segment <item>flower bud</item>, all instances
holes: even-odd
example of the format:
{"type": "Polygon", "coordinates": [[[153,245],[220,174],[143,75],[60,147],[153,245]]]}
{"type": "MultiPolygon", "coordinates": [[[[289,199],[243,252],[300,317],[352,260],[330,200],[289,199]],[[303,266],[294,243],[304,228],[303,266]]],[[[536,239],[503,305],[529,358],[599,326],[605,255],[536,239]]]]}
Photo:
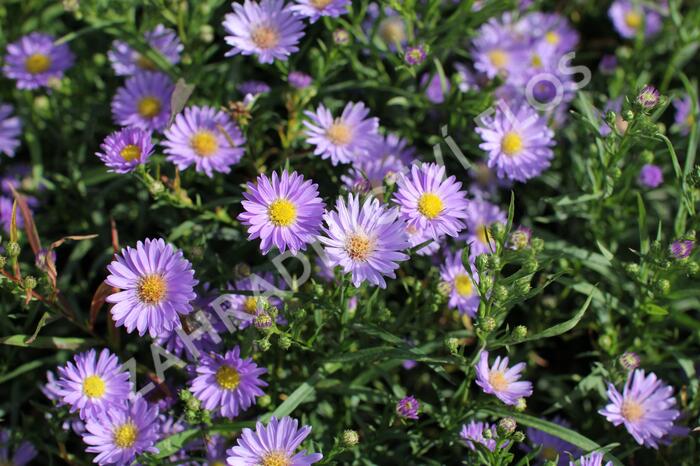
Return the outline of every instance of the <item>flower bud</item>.
{"type": "Polygon", "coordinates": [[[345,447],[352,447],[356,446],[359,442],[359,434],[354,430],[347,429],[343,432],[342,437],[342,442],[345,447]]]}
{"type": "Polygon", "coordinates": [[[479,322],[479,326],[484,332],[489,333],[496,329],[497,323],[495,319],[491,317],[486,317],[479,322]]]}
{"type": "Polygon", "coordinates": [[[268,351],[270,349],[271,345],[270,341],[267,339],[261,339],[256,341],[261,351],[264,352],[268,351]]]}
{"type": "Polygon", "coordinates": [[[272,402],[270,395],[265,394],[257,399],[257,405],[263,408],[265,408],[269,406],[272,402]]]}
{"type": "Polygon", "coordinates": [[[657,281],[655,285],[658,292],[662,294],[662,295],[666,295],[670,291],[671,287],[669,280],[665,279],[661,279],[657,281]]]}
{"type": "Polygon", "coordinates": [[[520,431],[516,431],[512,436],[511,438],[516,442],[519,443],[524,441],[525,439],[525,435],[524,433],[520,431]]]}
{"type": "Polygon", "coordinates": [[[459,349],[459,339],[455,338],[448,338],[445,343],[450,353],[454,355],[458,353],[459,349]]]}
{"type": "Polygon", "coordinates": [[[475,265],[476,265],[478,271],[484,271],[486,268],[488,264],[488,255],[486,254],[482,254],[478,256],[477,256],[475,261],[475,265]]]}
{"type": "Polygon", "coordinates": [[[523,325],[517,325],[513,331],[513,337],[516,339],[520,340],[526,338],[528,331],[527,327],[523,325]]]}
{"type": "Polygon", "coordinates": [[[618,360],[621,366],[623,366],[626,370],[631,371],[639,367],[641,363],[640,357],[636,353],[632,352],[625,352],[620,356],[618,360]]]}
{"type": "Polygon", "coordinates": [[[24,287],[29,290],[35,289],[37,285],[37,281],[36,278],[30,275],[24,278],[24,287]]]}
{"type": "Polygon", "coordinates": [[[7,258],[5,256],[0,255],[0,269],[2,269],[5,267],[7,260],[7,258]]]}
{"type": "Polygon", "coordinates": [[[529,280],[524,279],[526,280],[520,280],[516,281],[516,290],[519,295],[524,296],[522,295],[527,295],[531,290],[531,286],[529,280]]]}
{"type": "Polygon", "coordinates": [[[700,272],[700,265],[696,262],[688,262],[687,267],[687,272],[689,276],[693,277],[697,276],[700,272]]]}
{"type": "Polygon", "coordinates": [[[653,163],[654,159],[654,155],[652,151],[648,150],[644,150],[640,155],[640,159],[643,164],[649,164],[653,163]]]}
{"type": "Polygon", "coordinates": [[[289,349],[292,343],[292,340],[286,335],[281,335],[278,339],[278,343],[280,348],[284,350],[285,350],[289,349]]]}
{"type": "Polygon", "coordinates": [[[14,258],[18,256],[19,256],[21,249],[20,245],[16,242],[12,241],[7,244],[7,252],[9,256],[10,257],[14,258]]]}
{"type": "Polygon", "coordinates": [[[501,436],[507,436],[513,433],[517,426],[516,420],[510,417],[507,417],[500,419],[497,425],[497,433],[501,436]]]}
{"type": "Polygon", "coordinates": [[[509,294],[508,289],[504,286],[499,284],[494,287],[493,292],[494,297],[496,301],[501,302],[505,301],[508,298],[509,294]]]}
{"type": "Polygon", "coordinates": [[[492,271],[499,271],[501,267],[501,261],[499,257],[495,255],[490,255],[489,258],[489,265],[492,271]]]}
{"type": "Polygon", "coordinates": [[[214,37],[214,29],[211,25],[205,24],[200,27],[199,34],[199,38],[202,42],[206,43],[210,43],[213,41],[214,37]]]}
{"type": "Polygon", "coordinates": [[[541,252],[544,248],[544,240],[541,238],[532,238],[531,242],[532,248],[536,253],[541,252]]]}
{"type": "Polygon", "coordinates": [[[270,328],[272,325],[272,318],[268,313],[263,311],[259,311],[256,315],[254,321],[254,325],[257,329],[262,330],[270,328]]]}
{"type": "Polygon", "coordinates": [[[445,281],[441,281],[437,286],[437,290],[440,295],[444,297],[448,296],[452,290],[452,286],[449,282],[445,281]]]}
{"type": "Polygon", "coordinates": [[[499,222],[495,222],[490,228],[490,232],[496,241],[502,241],[504,237],[506,229],[504,224],[499,222]]]}
{"type": "Polygon", "coordinates": [[[639,265],[636,263],[628,263],[624,265],[625,271],[631,275],[637,275],[639,272],[639,265]]]}
{"type": "Polygon", "coordinates": [[[533,273],[537,271],[539,264],[536,258],[534,257],[530,257],[524,262],[523,267],[527,273],[533,273]]]}
{"type": "Polygon", "coordinates": [[[486,440],[493,438],[493,433],[492,428],[488,427],[486,427],[483,431],[482,435],[486,440]]]}
{"type": "Polygon", "coordinates": [[[525,398],[520,398],[516,401],[515,410],[519,412],[523,412],[525,411],[527,407],[527,403],[525,398]]]}
{"type": "Polygon", "coordinates": [[[348,32],[346,30],[342,29],[338,29],[333,32],[333,39],[336,44],[340,45],[344,45],[348,44],[350,40],[350,36],[348,32]]]}
{"type": "Polygon", "coordinates": [[[157,181],[154,181],[150,184],[149,189],[150,193],[155,196],[163,192],[164,192],[165,188],[164,184],[160,181],[156,180],[157,181]]]}

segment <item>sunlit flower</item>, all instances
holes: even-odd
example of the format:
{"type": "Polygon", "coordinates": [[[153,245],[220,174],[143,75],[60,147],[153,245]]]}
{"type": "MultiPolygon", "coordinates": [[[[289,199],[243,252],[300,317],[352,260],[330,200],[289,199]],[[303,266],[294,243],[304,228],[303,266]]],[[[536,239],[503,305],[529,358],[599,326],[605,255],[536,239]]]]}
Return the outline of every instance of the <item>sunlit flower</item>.
{"type": "Polygon", "coordinates": [[[670,249],[671,254],[674,258],[679,259],[685,259],[689,257],[693,250],[694,246],[694,240],[676,240],[671,244],[670,249]]]}
{"type": "Polygon", "coordinates": [[[450,290],[448,306],[454,309],[458,309],[460,313],[469,315],[471,317],[475,317],[480,301],[480,296],[472,278],[478,282],[478,276],[473,268],[471,264],[470,265],[472,275],[470,276],[462,262],[462,255],[460,250],[452,254],[448,255],[444,263],[440,269],[441,279],[450,285],[450,290]]]}
{"type": "Polygon", "coordinates": [[[397,402],[396,407],[396,412],[400,417],[413,420],[418,419],[418,415],[420,407],[420,403],[415,397],[411,396],[406,396],[397,402]]]}
{"type": "Polygon", "coordinates": [[[48,86],[52,80],[58,80],[62,78],[65,71],[74,64],[74,56],[66,43],[56,46],[54,36],[38,32],[33,32],[7,45],[7,52],[4,58],[3,72],[6,77],[17,81],[17,89],[35,89],[48,86]]]}
{"type": "Polygon", "coordinates": [[[19,138],[22,132],[22,126],[21,121],[18,116],[13,116],[13,106],[9,104],[4,104],[0,103],[0,152],[10,157],[14,157],[16,150],[20,143],[19,138]]]}
{"type": "Polygon", "coordinates": [[[129,78],[123,87],[119,88],[112,102],[112,113],[115,122],[122,126],[137,127],[149,131],[159,131],[165,128],[170,117],[171,95],[174,89],[173,83],[166,74],[157,72],[141,72],[129,78]]]}
{"type": "Polygon", "coordinates": [[[108,135],[100,146],[101,152],[95,153],[109,169],[108,171],[119,173],[127,173],[133,171],[138,165],[145,164],[153,152],[154,146],[151,141],[151,133],[142,129],[134,127],[127,127],[108,135]]]}
{"type": "Polygon", "coordinates": [[[496,243],[492,235],[491,229],[494,224],[499,223],[505,225],[507,221],[506,214],[497,206],[486,201],[476,199],[469,202],[466,219],[467,233],[460,236],[470,247],[470,257],[474,258],[481,254],[489,254],[495,251],[496,243]]]}
{"type": "Polygon", "coordinates": [[[509,368],[509,357],[502,358],[498,356],[493,365],[489,368],[488,358],[490,354],[486,351],[482,351],[476,367],[476,382],[482,389],[485,393],[494,395],[507,405],[516,405],[519,399],[530,396],[533,392],[532,383],[527,381],[520,381],[521,373],[526,367],[525,363],[519,363],[509,368]]]}
{"type": "MultiPolygon", "coordinates": [[[[603,453],[598,452],[594,452],[584,456],[582,456],[576,461],[569,461],[568,466],[603,466],[604,457],[603,453]]],[[[609,461],[605,463],[605,466],[613,466],[613,461],[609,461]]]]}
{"type": "Polygon", "coordinates": [[[495,425],[489,424],[484,422],[471,420],[468,424],[464,424],[460,433],[460,437],[464,440],[468,448],[474,451],[478,450],[475,444],[479,444],[483,445],[491,451],[494,451],[496,447],[496,439],[497,434],[495,425]],[[486,429],[490,430],[492,434],[492,438],[487,439],[482,435],[486,429]]]}
{"type": "Polygon", "coordinates": [[[662,18],[660,14],[654,10],[639,3],[628,0],[615,0],[610,7],[608,14],[616,30],[622,37],[630,39],[636,37],[638,31],[642,30],[644,37],[648,38],[657,34],[662,29],[662,18]]]}
{"type": "Polygon", "coordinates": [[[324,16],[333,17],[337,17],[348,12],[348,8],[351,4],[351,0],[295,0],[296,5],[291,6],[291,10],[297,14],[309,18],[310,23],[314,23],[320,18],[324,16]]]}
{"type": "MultiPolygon", "coordinates": [[[[142,71],[156,71],[157,67],[150,59],[136,50],[129,46],[126,42],[115,40],[112,45],[112,49],[108,52],[108,56],[114,70],[117,75],[132,75],[142,71]]],[[[170,29],[158,24],[155,28],[144,33],[144,38],[150,47],[154,49],[167,60],[170,64],[177,64],[180,60],[180,55],[184,48],[176,33],[170,29]]]]}

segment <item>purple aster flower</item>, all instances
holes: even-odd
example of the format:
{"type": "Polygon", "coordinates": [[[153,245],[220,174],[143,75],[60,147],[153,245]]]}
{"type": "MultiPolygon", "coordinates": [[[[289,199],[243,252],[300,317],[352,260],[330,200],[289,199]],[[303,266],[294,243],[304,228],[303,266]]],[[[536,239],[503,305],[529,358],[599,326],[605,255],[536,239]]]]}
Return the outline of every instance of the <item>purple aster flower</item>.
{"type": "Polygon", "coordinates": [[[650,85],[645,85],[638,95],[636,101],[646,109],[652,109],[658,104],[660,97],[659,91],[654,87],[650,85]]]}
{"type": "Polygon", "coordinates": [[[189,383],[192,393],[202,402],[202,406],[208,410],[214,410],[224,417],[233,418],[237,417],[239,413],[246,410],[256,402],[255,398],[265,394],[260,388],[269,385],[259,377],[267,372],[266,368],[259,368],[250,358],[240,358],[240,349],[237,345],[222,356],[218,354],[205,355],[200,359],[196,368],[196,375],[189,383]]]}
{"type": "MultiPolygon", "coordinates": [[[[569,466],[603,466],[604,454],[599,452],[595,452],[581,457],[575,462],[573,461],[569,461],[569,466]]],[[[604,466],[613,466],[613,461],[608,461],[604,466]]]]}
{"type": "Polygon", "coordinates": [[[401,174],[398,180],[398,189],[393,198],[394,202],[399,206],[402,218],[406,221],[409,226],[415,226],[419,231],[424,231],[437,241],[445,235],[456,237],[465,226],[463,219],[467,216],[467,206],[466,193],[461,190],[461,182],[457,182],[454,176],[445,179],[445,167],[433,163],[420,165],[414,164],[409,175],[401,174]]]}
{"type": "Polygon", "coordinates": [[[354,286],[358,288],[363,281],[367,281],[382,288],[386,287],[384,276],[395,278],[395,271],[399,266],[398,262],[410,258],[403,251],[410,246],[406,236],[405,224],[398,219],[398,209],[387,207],[369,195],[361,206],[358,196],[349,193],[347,201],[343,198],[338,198],[335,211],[327,212],[324,216],[326,225],[323,229],[326,235],[319,238],[325,246],[326,260],[329,265],[342,267],[344,273],[351,273],[354,286]]]}
{"type": "Polygon", "coordinates": [[[372,148],[369,155],[369,159],[376,159],[394,157],[404,164],[407,167],[411,165],[416,159],[416,149],[408,145],[408,141],[392,133],[390,133],[383,137],[381,141],[372,148]]]}
{"type": "Polygon", "coordinates": [[[641,362],[639,355],[633,352],[624,352],[619,358],[620,363],[627,371],[631,371],[636,369],[640,366],[641,362]]]}
{"type": "MultiPolygon", "coordinates": [[[[528,427],[525,434],[534,447],[540,446],[541,448],[537,458],[542,465],[547,461],[553,461],[558,458],[557,466],[567,466],[569,455],[576,456],[581,454],[582,452],[578,447],[557,437],[534,428],[528,427]]],[[[571,423],[560,417],[556,417],[551,421],[566,428],[571,428],[571,423]]],[[[521,444],[522,448],[527,452],[533,451],[530,447],[525,444],[521,444]]]]}
{"type": "Polygon", "coordinates": [[[245,0],[244,4],[232,3],[233,12],[226,15],[223,24],[224,28],[228,34],[225,38],[226,43],[233,47],[225,56],[244,55],[256,54],[260,63],[272,63],[275,59],[286,60],[291,53],[298,51],[297,43],[304,34],[304,25],[300,18],[294,14],[290,7],[284,5],[284,0],[263,0],[256,2],[245,0]]]}
{"type": "Polygon", "coordinates": [[[55,265],[56,261],[56,252],[52,249],[49,253],[49,250],[45,248],[40,248],[40,249],[35,256],[35,266],[39,269],[45,272],[48,272],[48,266],[49,262],[55,265]]]}
{"type": "Polygon", "coordinates": [[[93,462],[103,465],[112,464],[119,466],[128,466],[137,455],[145,452],[157,454],[158,450],[154,446],[158,438],[158,407],[149,405],[142,397],[134,397],[121,409],[113,409],[105,411],[100,417],[89,419],[86,424],[86,431],[83,435],[83,441],[89,445],[85,450],[90,453],[98,453],[93,462]]]}
{"type": "Polygon", "coordinates": [[[507,216],[499,207],[486,201],[478,200],[470,200],[466,220],[468,232],[464,235],[460,236],[466,243],[470,245],[470,257],[473,259],[482,254],[490,254],[495,250],[496,246],[495,241],[490,232],[492,226],[496,223],[507,224],[507,216]]]}
{"type": "Polygon", "coordinates": [[[493,365],[489,368],[488,359],[489,355],[487,351],[482,351],[476,369],[476,382],[482,389],[485,393],[494,395],[504,403],[510,405],[516,405],[520,398],[529,397],[533,392],[532,383],[527,381],[520,381],[521,372],[525,369],[525,363],[519,363],[510,368],[508,367],[509,361],[508,357],[502,358],[498,356],[493,365]]]}
{"type": "Polygon", "coordinates": [[[494,117],[482,119],[476,131],[484,142],[478,146],[488,153],[488,167],[496,168],[498,177],[524,182],[539,175],[548,168],[554,155],[551,148],[554,144],[552,130],[548,128],[546,120],[539,116],[529,105],[522,105],[515,114],[499,105],[494,117]]]}
{"type": "Polygon", "coordinates": [[[16,116],[12,116],[13,110],[13,106],[9,104],[4,104],[0,103],[0,152],[10,157],[14,156],[16,150],[20,143],[19,138],[22,132],[21,120],[16,116]]]}
{"type": "Polygon", "coordinates": [[[257,422],[255,431],[245,427],[237,441],[237,445],[228,450],[227,465],[232,466],[254,466],[258,465],[273,466],[308,466],[321,460],[324,456],[319,453],[307,454],[305,449],[295,454],[294,452],[313,429],[309,426],[298,427],[298,421],[290,417],[277,418],[273,416],[265,427],[261,422],[257,422]]]}
{"type": "Polygon", "coordinates": [[[609,75],[613,74],[617,67],[618,63],[616,56],[611,54],[605,54],[602,58],[599,64],[599,70],[604,74],[609,75]]]}
{"type": "MultiPolygon", "coordinates": [[[[132,48],[125,42],[117,40],[113,42],[112,48],[108,53],[108,57],[116,74],[124,76],[133,75],[141,71],[157,71],[157,66],[148,58],[132,48]]],[[[159,53],[171,64],[177,64],[180,60],[180,55],[184,48],[176,33],[170,29],[158,24],[155,28],[145,33],[144,38],[148,45],[159,53]]]]}
{"type": "MultiPolygon", "coordinates": [[[[462,256],[460,250],[452,254],[448,255],[440,270],[442,280],[450,285],[450,290],[448,306],[454,309],[458,309],[460,313],[475,317],[480,301],[480,296],[472,280],[462,262],[462,256]]],[[[478,276],[474,271],[473,267],[470,263],[473,278],[478,282],[478,276]]]]}
{"type": "Polygon", "coordinates": [[[293,87],[297,89],[304,89],[310,86],[313,82],[313,78],[309,75],[305,73],[298,71],[291,71],[288,76],[288,83],[293,87]]]}
{"type": "Polygon", "coordinates": [[[356,103],[351,102],[346,104],[340,117],[334,118],[331,112],[321,104],[315,112],[308,111],[304,112],[310,120],[303,123],[307,127],[306,134],[307,138],[306,142],[315,146],[314,154],[319,155],[324,159],[331,159],[332,164],[355,162],[364,157],[379,143],[378,129],[379,121],[376,117],[368,117],[369,109],[362,102],[356,103]]]}
{"type": "Polygon", "coordinates": [[[507,76],[513,73],[518,74],[525,60],[523,45],[516,42],[512,35],[511,27],[507,24],[510,16],[504,15],[501,21],[493,18],[479,28],[477,36],[472,42],[473,47],[472,54],[474,58],[474,68],[479,72],[484,73],[490,80],[499,75],[507,76]]]}
{"type": "Polygon", "coordinates": [[[104,412],[124,405],[131,389],[128,373],[120,365],[118,358],[107,349],[103,349],[99,354],[92,349],[86,352],[78,354],[63,367],[58,368],[59,379],[56,381],[62,402],[71,407],[70,412],[78,411],[82,420],[103,416],[104,412]]]}
{"type": "Polygon", "coordinates": [[[460,437],[464,440],[468,448],[473,451],[477,450],[476,444],[480,444],[483,445],[491,451],[494,451],[496,447],[496,442],[495,438],[497,435],[496,430],[496,426],[484,422],[471,420],[468,424],[464,424],[460,433],[460,437]],[[492,438],[487,439],[482,435],[486,429],[490,430],[492,433],[492,438]]]}
{"type": "Polygon", "coordinates": [[[122,290],[107,297],[107,302],[114,304],[111,313],[116,326],[125,326],[129,334],[136,329],[141,336],[147,332],[154,338],[171,331],[180,324],[179,315],[188,315],[194,309],[190,303],[195,298],[194,287],[198,282],[195,278],[191,263],[183,257],[183,253],[161,239],[147,239],[143,242],[137,241],[136,249],[126,246],[107,268],[110,273],[104,283],[122,290]]]}
{"type": "Polygon", "coordinates": [[[410,419],[417,420],[420,407],[420,403],[415,397],[411,396],[406,396],[397,402],[396,407],[396,413],[401,417],[406,419],[410,419]]]}
{"type": "Polygon", "coordinates": [[[179,322],[172,331],[163,333],[154,341],[170,353],[180,358],[184,355],[189,358],[196,359],[200,354],[218,350],[221,342],[220,338],[211,336],[213,332],[220,333],[226,328],[217,328],[216,324],[220,322],[218,316],[214,315],[210,310],[202,310],[204,318],[198,320],[201,314],[197,313],[192,313],[183,317],[192,331],[189,335],[179,322]],[[211,325],[213,330],[208,329],[206,325],[211,325]],[[187,334],[183,338],[182,333],[187,334]]]}
{"type": "Polygon", "coordinates": [[[515,250],[521,250],[527,248],[530,244],[532,236],[532,230],[529,228],[524,226],[520,226],[511,234],[509,239],[510,247],[515,250]]]}
{"type": "Polygon", "coordinates": [[[379,22],[376,28],[377,37],[383,45],[393,51],[397,50],[397,45],[405,45],[408,37],[406,24],[401,16],[393,9],[387,6],[381,9],[379,5],[373,2],[368,6],[367,13],[367,20],[364,22],[363,27],[367,36],[374,28],[375,23],[379,18],[382,10],[384,16],[379,22]]]}
{"type": "Polygon", "coordinates": [[[209,466],[226,466],[227,462],[226,457],[226,448],[228,444],[228,439],[221,435],[212,435],[209,436],[205,446],[206,458],[209,466]]]}
{"type": "Polygon", "coordinates": [[[138,165],[145,164],[153,152],[154,146],[151,141],[151,133],[140,128],[132,127],[127,127],[108,135],[100,147],[102,152],[95,153],[109,169],[108,171],[122,174],[133,171],[138,165]]]}
{"type": "Polygon", "coordinates": [[[658,448],[658,441],[668,434],[672,428],[675,420],[680,416],[680,412],[675,408],[676,401],[673,395],[673,388],[662,381],[652,372],[646,377],[644,370],[638,369],[629,375],[622,393],[618,392],[614,385],[609,383],[607,392],[610,403],[598,412],[616,427],[623,423],[627,430],[634,438],[638,444],[653,448],[658,448]]]}
{"type": "Polygon", "coordinates": [[[431,77],[427,73],[422,76],[420,83],[421,87],[426,86],[425,93],[427,100],[434,104],[440,104],[444,102],[445,98],[445,92],[449,93],[451,86],[449,81],[445,82],[446,87],[444,93],[440,77],[437,73],[431,77]]]}
{"type": "Polygon", "coordinates": [[[662,29],[662,19],[660,14],[654,10],[639,3],[628,0],[615,0],[609,9],[608,14],[616,30],[622,37],[630,39],[636,37],[638,31],[643,30],[644,37],[648,38],[657,34],[662,29]]]}
{"type": "Polygon", "coordinates": [[[255,96],[267,93],[271,90],[270,86],[266,83],[261,81],[254,80],[250,80],[241,83],[238,87],[239,92],[240,92],[246,96],[255,96]]]}
{"type": "Polygon", "coordinates": [[[164,132],[166,140],[162,142],[168,160],[182,170],[194,165],[196,172],[205,173],[210,179],[215,172],[224,173],[229,173],[232,165],[237,164],[243,156],[244,152],[243,146],[246,141],[238,127],[225,112],[207,106],[201,107],[193,106],[185,109],[183,113],[177,115],[172,126],[164,132]]]}
{"type": "Polygon", "coordinates": [[[310,23],[315,23],[321,16],[337,17],[348,12],[348,8],[351,4],[351,0],[295,0],[297,4],[290,7],[291,11],[301,16],[309,18],[310,23]]]}
{"type": "Polygon", "coordinates": [[[346,175],[342,175],[341,179],[345,185],[354,192],[363,193],[373,192],[379,194],[383,192],[383,182],[389,178],[394,179],[398,174],[406,171],[407,167],[398,159],[392,155],[387,156],[382,158],[369,157],[358,162],[351,167],[346,175]]]}
{"type": "Polygon", "coordinates": [[[35,447],[29,441],[21,441],[14,451],[14,454],[10,455],[11,438],[11,433],[9,429],[0,429],[0,464],[11,466],[24,466],[28,464],[36,457],[38,453],[35,447]]]}
{"type": "Polygon", "coordinates": [[[411,249],[414,248],[429,241],[431,241],[415,251],[416,254],[422,256],[432,256],[441,248],[441,242],[434,240],[429,230],[427,229],[420,230],[414,225],[406,225],[405,229],[411,249]]]}
{"type": "MultiPolygon", "coordinates": [[[[691,98],[689,95],[685,95],[683,99],[675,99],[673,102],[676,112],[674,118],[676,124],[681,134],[687,136],[692,128],[696,123],[696,119],[693,110],[693,103],[691,98]]],[[[1,135],[0,140],[1,142],[1,135]]]]}
{"type": "Polygon", "coordinates": [[[115,123],[124,126],[137,127],[149,131],[159,131],[165,128],[170,117],[170,107],[171,95],[174,89],[173,83],[166,74],[157,72],[141,72],[127,79],[125,85],[119,88],[112,102],[112,112],[115,123]]]}
{"type": "MultiPolygon", "coordinates": [[[[269,306],[276,307],[279,312],[282,307],[282,301],[278,296],[286,286],[284,280],[278,279],[270,272],[264,272],[237,280],[234,287],[229,287],[233,292],[226,295],[226,300],[221,303],[223,309],[237,321],[239,329],[243,329],[255,323],[256,318],[269,306]],[[253,291],[253,294],[237,294],[236,291],[253,291]]],[[[225,329],[225,325],[215,325],[215,329],[221,332],[225,329]]],[[[284,318],[278,314],[276,323],[285,323],[284,318]]]]}
{"type": "Polygon", "coordinates": [[[461,92],[465,93],[474,90],[480,89],[482,82],[472,68],[468,65],[461,63],[455,63],[455,67],[457,74],[458,87],[461,92]]]}
{"type": "Polygon", "coordinates": [[[58,379],[53,371],[47,371],[46,376],[47,382],[39,387],[43,394],[50,400],[56,402],[56,406],[61,406],[64,404],[61,400],[61,388],[58,379]]]}
{"type": "Polygon", "coordinates": [[[677,259],[685,259],[689,257],[694,247],[694,241],[690,240],[677,240],[672,243],[670,247],[670,251],[673,257],[677,259]]]}
{"type": "Polygon", "coordinates": [[[660,186],[663,182],[663,173],[661,167],[653,164],[645,164],[640,171],[638,178],[638,181],[641,186],[652,189],[660,186]]]}
{"type": "Polygon", "coordinates": [[[264,175],[259,176],[256,184],[248,183],[248,188],[244,195],[245,199],[242,204],[245,211],[237,217],[248,227],[249,240],[261,238],[261,250],[265,255],[275,246],[283,253],[287,248],[294,254],[301,250],[305,250],[307,244],[313,242],[318,234],[325,205],[318,195],[318,186],[295,172],[291,174],[284,170],[281,175],[273,171],[271,179],[264,175]]]}
{"type": "Polygon", "coordinates": [[[411,46],[407,48],[404,55],[404,59],[407,64],[413,66],[418,65],[424,62],[427,55],[426,50],[424,45],[420,44],[416,46],[411,46]]]}
{"type": "Polygon", "coordinates": [[[5,63],[2,71],[6,77],[17,81],[17,89],[36,89],[40,87],[47,87],[52,80],[58,80],[62,78],[65,71],[73,65],[74,57],[67,44],[55,45],[53,35],[36,32],[32,32],[7,46],[7,53],[4,59],[5,63]]]}
{"type": "Polygon", "coordinates": [[[557,52],[564,53],[574,50],[579,42],[579,35],[571,26],[567,19],[562,15],[555,13],[551,13],[533,12],[523,17],[521,21],[527,32],[534,41],[542,41],[557,52]]]}

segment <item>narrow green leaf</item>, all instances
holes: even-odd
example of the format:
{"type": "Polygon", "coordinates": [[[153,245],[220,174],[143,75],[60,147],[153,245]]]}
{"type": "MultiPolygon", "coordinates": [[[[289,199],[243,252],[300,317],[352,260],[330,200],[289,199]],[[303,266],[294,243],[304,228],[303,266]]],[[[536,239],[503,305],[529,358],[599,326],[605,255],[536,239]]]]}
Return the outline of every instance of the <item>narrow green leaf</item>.
{"type": "Polygon", "coordinates": [[[155,445],[159,452],[153,456],[157,459],[163,459],[172,455],[178,451],[190,440],[201,431],[198,429],[189,429],[170,436],[162,440],[155,445]]]}
{"type": "Polygon", "coordinates": [[[646,225],[646,211],[642,197],[638,191],[637,193],[638,215],[639,232],[640,240],[640,252],[643,254],[647,254],[649,250],[649,237],[646,225]]]}
{"type": "Polygon", "coordinates": [[[44,360],[37,359],[24,364],[15,369],[8,373],[0,376],[0,384],[4,383],[12,379],[25,373],[30,372],[44,365],[44,360]]]}
{"type": "Polygon", "coordinates": [[[32,348],[44,348],[57,349],[76,350],[81,348],[93,346],[99,344],[98,340],[91,339],[68,337],[52,337],[48,336],[42,337],[38,337],[30,343],[27,342],[31,336],[25,335],[14,335],[0,338],[0,344],[12,346],[32,348]]]}
{"type": "Polygon", "coordinates": [[[659,316],[666,316],[669,312],[668,310],[660,306],[653,303],[647,303],[641,306],[644,312],[650,315],[659,316]]]}

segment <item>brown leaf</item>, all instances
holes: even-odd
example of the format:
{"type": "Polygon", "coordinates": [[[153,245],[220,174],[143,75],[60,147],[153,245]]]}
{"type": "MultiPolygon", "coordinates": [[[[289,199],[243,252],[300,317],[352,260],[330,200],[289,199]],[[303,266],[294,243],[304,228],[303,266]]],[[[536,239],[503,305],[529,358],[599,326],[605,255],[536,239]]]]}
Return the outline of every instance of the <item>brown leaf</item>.
{"type": "Polygon", "coordinates": [[[91,239],[96,237],[99,235],[94,234],[90,235],[73,235],[64,237],[52,243],[49,247],[46,254],[46,262],[47,274],[50,280],[53,289],[56,290],[57,282],[57,270],[54,263],[51,252],[68,240],[77,241],[91,239]]]}
{"type": "Polygon", "coordinates": [[[110,218],[111,230],[111,238],[113,250],[115,255],[118,254],[120,249],[119,244],[119,238],[118,231],[117,229],[115,220],[112,218],[110,218]]]}
{"type": "MultiPolygon", "coordinates": [[[[11,184],[10,186],[15,200],[15,204],[19,206],[24,222],[24,228],[27,235],[27,238],[34,255],[37,255],[41,249],[41,244],[33,218],[32,212],[28,205],[24,196],[17,192],[11,184]]],[[[13,224],[15,220],[14,217],[14,206],[13,209],[13,224]]]]}
{"type": "Polygon", "coordinates": [[[96,321],[100,310],[106,302],[106,297],[112,294],[118,290],[105,283],[107,282],[102,282],[98,287],[93,296],[90,307],[89,318],[89,326],[90,330],[93,330],[96,321]]]}

